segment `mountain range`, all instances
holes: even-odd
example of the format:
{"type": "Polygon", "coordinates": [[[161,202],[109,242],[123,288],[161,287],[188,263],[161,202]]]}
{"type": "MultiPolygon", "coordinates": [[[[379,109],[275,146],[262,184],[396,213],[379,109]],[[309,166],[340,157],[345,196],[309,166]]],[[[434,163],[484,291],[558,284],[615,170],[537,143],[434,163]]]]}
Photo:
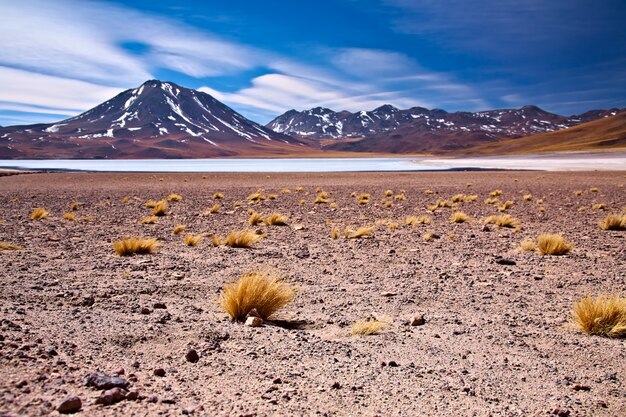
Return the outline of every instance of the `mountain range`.
{"type": "MultiPolygon", "coordinates": [[[[618,114],[624,115],[623,109],[596,110],[568,117],[547,112],[535,106],[477,112],[448,112],[438,109],[429,110],[419,107],[402,110],[390,105],[381,106],[371,111],[337,112],[321,107],[303,111],[290,110],[263,126],[246,118],[210,95],[169,82],[150,80],[136,88],[127,90],[86,112],[56,123],[0,127],[0,159],[111,158],[184,158],[347,155],[356,152],[385,153],[417,153],[440,154],[471,153],[473,149],[489,150],[491,144],[520,141],[524,138],[584,125],[591,121],[615,119],[618,114]]],[[[597,145],[604,148],[624,147],[623,116],[609,128],[614,137],[616,124],[619,132],[613,142],[597,145]]],[[[585,132],[608,132],[601,127],[593,127],[585,132]]],[[[543,141],[553,140],[548,136],[543,141]]]]}

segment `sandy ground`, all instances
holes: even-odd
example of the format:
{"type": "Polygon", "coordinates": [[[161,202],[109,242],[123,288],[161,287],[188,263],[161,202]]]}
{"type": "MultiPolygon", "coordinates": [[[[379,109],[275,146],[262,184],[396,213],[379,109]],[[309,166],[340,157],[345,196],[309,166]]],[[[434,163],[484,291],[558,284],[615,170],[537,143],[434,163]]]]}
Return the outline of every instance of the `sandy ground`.
{"type": "Polygon", "coordinates": [[[380,173],[379,174],[175,174],[30,174],[0,177],[0,240],[24,246],[26,250],[0,252],[2,266],[0,304],[0,416],[36,416],[59,413],[55,409],[67,396],[78,396],[83,406],[78,415],[171,416],[187,415],[218,416],[316,415],[333,416],[626,416],[626,341],[586,336],[570,326],[572,304],[586,294],[626,292],[626,233],[601,231],[596,224],[608,212],[620,212],[626,205],[626,172],[553,173],[533,172],[380,173]],[[231,321],[216,303],[222,286],[244,272],[259,268],[272,268],[298,287],[298,296],[281,316],[307,322],[298,330],[269,325],[254,329],[231,321]],[[183,223],[191,233],[223,233],[245,227],[248,194],[260,188],[279,196],[254,208],[266,214],[275,211],[288,215],[290,226],[255,227],[269,233],[251,249],[212,247],[208,238],[197,247],[186,247],[171,228],[183,223]],[[521,240],[545,231],[560,232],[576,246],[569,255],[555,257],[515,251],[521,240]],[[515,200],[508,212],[522,221],[522,231],[482,227],[481,219],[497,211],[482,201],[496,188],[503,190],[502,200],[515,200]],[[93,372],[121,376],[131,396],[113,405],[96,404],[103,391],[85,385],[85,377],[93,372]],[[131,257],[116,257],[111,243],[124,235],[156,236],[163,244],[156,254],[131,257]],[[479,199],[459,205],[474,221],[466,224],[449,224],[450,208],[428,214],[424,206],[458,193],[477,194],[479,199]],[[372,238],[331,240],[329,223],[340,227],[370,225],[384,219],[401,223],[395,231],[380,223],[372,238]],[[140,225],[137,220],[149,214],[143,203],[175,192],[185,197],[154,225],[140,225]],[[349,334],[353,321],[374,316],[390,323],[379,335],[354,337],[349,334]],[[407,198],[386,209],[380,203],[384,190],[404,191],[407,198]],[[402,224],[407,215],[431,214],[433,223],[410,228],[402,224]],[[80,202],[77,216],[93,216],[92,222],[63,220],[73,200],[80,202]],[[328,192],[337,209],[325,204],[312,205],[317,186],[328,192]],[[225,193],[219,213],[208,216],[199,215],[214,203],[213,192],[225,193]],[[47,219],[35,222],[28,217],[34,207],[44,207],[51,213],[47,219]],[[352,191],[372,193],[371,204],[357,206],[352,191]],[[407,325],[412,316],[424,314],[423,326],[407,325]],[[423,233],[434,232],[441,238],[424,242],[423,233]],[[200,358],[194,363],[185,358],[192,348],[200,358]],[[605,211],[590,208],[595,203],[607,204],[605,211]],[[533,202],[521,199],[525,193],[533,194],[533,202]]]}

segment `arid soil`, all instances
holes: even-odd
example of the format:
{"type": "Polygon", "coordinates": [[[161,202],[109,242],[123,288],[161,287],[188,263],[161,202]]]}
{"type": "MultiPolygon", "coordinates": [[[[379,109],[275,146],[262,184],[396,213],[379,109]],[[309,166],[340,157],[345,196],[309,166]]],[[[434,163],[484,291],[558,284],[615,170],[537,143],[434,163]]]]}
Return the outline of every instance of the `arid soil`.
{"type": "Polygon", "coordinates": [[[57,407],[70,395],[81,399],[79,416],[265,416],[269,415],[380,416],[626,416],[626,341],[585,335],[571,326],[571,306],[583,296],[601,293],[626,293],[626,232],[600,230],[598,223],[608,212],[621,212],[626,205],[626,172],[546,173],[540,172],[310,174],[97,174],[69,173],[29,174],[0,177],[0,240],[25,247],[21,251],[0,251],[0,416],[58,415],[57,407]],[[249,270],[274,269],[298,288],[297,298],[279,316],[294,321],[292,328],[267,323],[255,329],[231,321],[216,303],[223,285],[249,270]],[[289,216],[289,226],[254,226],[268,235],[248,250],[211,246],[210,236],[246,227],[249,194],[260,189],[278,196],[253,207],[265,214],[276,211],[289,216]],[[544,232],[561,232],[575,247],[565,256],[547,256],[515,250],[523,239],[544,232]],[[484,201],[495,188],[503,191],[500,201],[514,200],[507,212],[522,221],[522,230],[483,228],[482,219],[498,211],[484,201]],[[155,254],[120,257],[112,250],[112,242],[126,235],[157,237],[162,244],[155,254]],[[478,195],[477,201],[460,203],[458,208],[472,217],[471,223],[450,224],[451,207],[428,212],[426,206],[459,193],[478,195]],[[164,198],[171,193],[183,195],[156,224],[140,225],[139,219],[150,214],[144,202],[164,198]],[[377,225],[373,236],[360,239],[330,238],[331,227],[377,225]],[[389,323],[379,335],[351,336],[353,322],[370,316],[389,323]],[[102,390],[85,384],[87,374],[120,375],[109,383],[126,386],[103,397],[102,390]],[[187,247],[171,229],[184,223],[189,233],[208,233],[198,247],[187,247]],[[405,193],[407,200],[394,200],[391,208],[380,204],[386,189],[405,193]],[[431,215],[432,224],[409,227],[403,222],[408,215],[431,215]],[[218,191],[224,194],[218,213],[202,216],[218,191]],[[336,205],[312,204],[319,186],[336,205]],[[30,220],[30,212],[38,206],[50,211],[46,220],[30,220]],[[62,219],[73,201],[79,202],[76,222],[62,219]],[[352,192],[372,194],[369,205],[358,206],[352,192]],[[415,315],[425,317],[424,325],[409,325],[415,315]],[[383,220],[396,221],[400,226],[392,231],[383,220]],[[438,234],[440,239],[423,240],[426,232],[438,234]],[[607,205],[605,210],[591,209],[597,202],[607,205]],[[521,198],[530,192],[532,201],[521,198]]]}

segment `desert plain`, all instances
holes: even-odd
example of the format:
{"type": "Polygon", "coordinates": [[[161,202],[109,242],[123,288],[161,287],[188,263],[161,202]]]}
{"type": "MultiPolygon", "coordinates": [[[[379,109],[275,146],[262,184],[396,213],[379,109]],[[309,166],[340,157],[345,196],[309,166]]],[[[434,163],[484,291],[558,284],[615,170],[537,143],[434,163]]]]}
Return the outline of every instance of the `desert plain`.
{"type": "Polygon", "coordinates": [[[79,416],[293,416],[626,416],[626,341],[584,334],[572,324],[572,306],[585,295],[626,294],[626,232],[601,230],[598,224],[608,213],[622,213],[626,206],[626,172],[492,172],[257,174],[148,174],[33,173],[0,177],[0,240],[24,249],[0,251],[0,416],[59,415],[58,407],[70,397],[80,398],[79,416]],[[260,269],[279,274],[297,289],[296,299],[261,327],[249,327],[231,320],[217,302],[223,287],[246,272],[260,269]],[[560,257],[518,250],[522,241],[544,232],[561,233],[574,248],[560,257]],[[155,253],[118,257],[111,245],[124,236],[153,237],[160,242],[155,253]],[[264,236],[248,249],[211,245],[212,237],[247,228],[264,236]],[[486,217],[499,214],[497,204],[485,204],[488,198],[514,202],[504,211],[520,221],[520,230],[483,224],[486,217]],[[94,372],[124,386],[125,398],[102,400],[104,390],[85,382],[94,372]],[[154,224],[139,224],[150,213],[144,203],[163,199],[173,193],[181,195],[154,224]],[[250,208],[264,215],[277,212],[288,217],[287,226],[247,225],[250,208]],[[351,335],[352,325],[360,319],[375,319],[385,324],[379,334],[351,335]],[[476,196],[430,212],[426,207],[459,194],[476,196]],[[344,229],[373,226],[372,234],[358,238],[344,238],[344,229]],[[186,232],[206,236],[196,247],[183,244],[186,232]],[[454,210],[464,211],[471,220],[460,224],[449,222],[454,210]],[[429,216],[430,224],[406,225],[408,216],[429,216]],[[30,213],[39,206],[49,212],[45,219],[33,220],[30,213]],[[246,197],[258,191],[267,198],[253,205],[246,197]],[[369,204],[356,204],[359,193],[371,195],[369,204]],[[326,192],[328,203],[313,204],[321,191],[326,192]],[[176,225],[186,225],[184,233],[172,234],[176,225]],[[340,230],[339,238],[331,238],[332,229],[340,230]],[[205,212],[216,204],[221,206],[213,213],[205,212]],[[62,217],[74,212],[73,221],[62,217]]]}

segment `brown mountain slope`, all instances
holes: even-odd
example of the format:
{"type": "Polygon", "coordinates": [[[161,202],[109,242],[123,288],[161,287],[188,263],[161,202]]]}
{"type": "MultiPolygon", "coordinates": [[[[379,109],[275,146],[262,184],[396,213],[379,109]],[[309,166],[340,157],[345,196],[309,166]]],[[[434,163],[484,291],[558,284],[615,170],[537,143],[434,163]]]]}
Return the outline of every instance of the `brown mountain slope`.
{"type": "Polygon", "coordinates": [[[534,135],[522,138],[508,139],[479,145],[465,151],[464,154],[487,155],[518,154],[548,152],[581,151],[626,150],[626,110],[614,116],[606,117],[558,131],[534,135]]]}

